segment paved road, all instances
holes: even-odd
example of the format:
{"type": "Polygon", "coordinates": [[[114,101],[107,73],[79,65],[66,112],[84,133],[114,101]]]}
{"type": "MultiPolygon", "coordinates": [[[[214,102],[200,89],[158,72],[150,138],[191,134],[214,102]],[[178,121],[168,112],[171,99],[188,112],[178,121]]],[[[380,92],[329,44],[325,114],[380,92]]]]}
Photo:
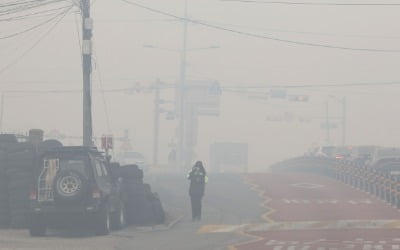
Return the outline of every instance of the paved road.
{"type": "Polygon", "coordinates": [[[262,200],[257,193],[251,190],[242,177],[235,175],[211,175],[204,200],[203,222],[191,223],[190,206],[188,191],[188,182],[183,175],[160,175],[151,177],[146,177],[145,181],[151,184],[153,191],[158,192],[169,215],[169,220],[182,217],[178,224],[169,229],[165,226],[159,226],[155,228],[144,227],[140,228],[128,228],[105,237],[97,237],[79,232],[52,232],[45,238],[30,238],[27,231],[18,231],[0,230],[0,249],[58,249],[62,250],[67,249],[107,249],[126,250],[130,249],[153,250],[198,250],[225,249],[234,244],[247,241],[249,237],[239,235],[235,232],[231,232],[216,234],[208,234],[198,233],[201,227],[211,224],[232,224],[255,223],[259,222],[262,214],[266,211],[259,205],[262,200]]]}
{"type": "Polygon", "coordinates": [[[249,249],[254,250],[260,249],[273,250],[342,250],[358,249],[362,250],[383,249],[400,249],[400,212],[388,204],[356,189],[338,182],[328,177],[318,175],[297,173],[271,173],[265,174],[249,175],[249,179],[255,186],[259,193],[263,195],[266,212],[263,217],[266,223],[217,226],[205,226],[200,230],[205,233],[217,233],[238,232],[252,237],[250,242],[237,244],[235,249],[245,250],[249,249]]]}

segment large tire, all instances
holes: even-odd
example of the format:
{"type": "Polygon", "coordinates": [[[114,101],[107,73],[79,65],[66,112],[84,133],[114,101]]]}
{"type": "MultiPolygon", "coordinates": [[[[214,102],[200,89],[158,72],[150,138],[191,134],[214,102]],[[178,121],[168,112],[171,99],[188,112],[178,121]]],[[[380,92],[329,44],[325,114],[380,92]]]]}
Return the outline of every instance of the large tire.
{"type": "Polygon", "coordinates": [[[55,202],[60,203],[65,203],[81,201],[87,193],[88,189],[88,182],[86,178],[82,174],[77,171],[73,170],[68,170],[64,171],[60,171],[57,175],[54,180],[53,186],[55,202]]]}
{"type": "Polygon", "coordinates": [[[131,165],[124,165],[120,167],[119,172],[120,177],[124,178],[125,179],[143,179],[143,170],[139,169],[137,165],[133,164],[131,165]]]}
{"type": "Polygon", "coordinates": [[[123,185],[124,189],[124,192],[127,197],[127,219],[129,224],[144,225],[153,224],[154,218],[153,206],[151,201],[152,195],[150,185],[146,184],[143,184],[135,182],[128,182],[123,185]]]}
{"type": "Polygon", "coordinates": [[[153,219],[155,224],[161,224],[165,223],[165,213],[161,202],[159,197],[157,193],[154,193],[152,199],[152,203],[154,215],[153,219]]]}
{"type": "Polygon", "coordinates": [[[0,144],[17,144],[18,142],[18,141],[17,137],[13,134],[0,134],[0,144]]]}
{"type": "Polygon", "coordinates": [[[52,149],[58,148],[63,146],[63,145],[60,141],[53,139],[49,139],[42,142],[38,145],[38,151],[39,153],[43,153],[52,149]]]}
{"type": "Polygon", "coordinates": [[[29,228],[30,235],[33,237],[41,237],[45,236],[47,226],[45,221],[42,216],[41,216],[33,215],[35,216],[31,216],[31,218],[29,228]]]}
{"type": "Polygon", "coordinates": [[[104,207],[96,213],[95,217],[95,221],[94,226],[95,224],[95,234],[99,236],[102,236],[107,235],[110,233],[111,225],[111,221],[110,214],[107,208],[105,207],[104,207]]]}
{"type": "Polygon", "coordinates": [[[111,229],[115,230],[119,230],[123,228],[126,224],[126,214],[125,205],[123,204],[121,204],[119,209],[115,212],[110,215],[111,217],[111,229]]]}

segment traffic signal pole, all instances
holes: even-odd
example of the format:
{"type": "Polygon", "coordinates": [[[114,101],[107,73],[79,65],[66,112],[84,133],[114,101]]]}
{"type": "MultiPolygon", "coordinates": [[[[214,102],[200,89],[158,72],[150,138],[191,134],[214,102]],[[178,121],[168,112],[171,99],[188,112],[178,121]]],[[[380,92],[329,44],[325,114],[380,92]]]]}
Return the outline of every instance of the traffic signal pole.
{"type": "Polygon", "coordinates": [[[345,146],[346,144],[346,128],[347,112],[347,102],[346,97],[343,97],[342,102],[342,146],[345,146]]]}
{"type": "Polygon", "coordinates": [[[90,0],[81,0],[82,24],[82,60],[83,82],[83,146],[93,146],[92,134],[92,130],[91,89],[91,82],[92,60],[92,31],[93,25],[92,20],[90,16],[90,0]]]}
{"type": "Polygon", "coordinates": [[[158,163],[158,154],[159,134],[159,125],[160,105],[160,83],[158,80],[155,84],[155,90],[154,103],[155,107],[154,114],[154,127],[153,150],[153,167],[157,167],[158,163]]]}
{"type": "Polygon", "coordinates": [[[329,103],[330,102],[326,101],[326,145],[329,145],[330,143],[330,128],[329,111],[329,103]]]}

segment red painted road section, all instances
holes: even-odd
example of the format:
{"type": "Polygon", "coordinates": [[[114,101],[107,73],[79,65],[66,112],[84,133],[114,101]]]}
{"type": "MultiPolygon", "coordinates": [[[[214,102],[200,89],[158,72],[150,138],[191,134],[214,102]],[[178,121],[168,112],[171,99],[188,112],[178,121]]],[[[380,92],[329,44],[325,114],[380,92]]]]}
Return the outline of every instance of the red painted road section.
{"type": "Polygon", "coordinates": [[[284,250],[335,250],[360,249],[364,250],[375,249],[400,249],[400,229],[385,229],[399,226],[395,220],[400,220],[400,212],[388,204],[368,194],[339,182],[331,178],[318,175],[296,173],[270,174],[254,174],[248,176],[249,180],[264,196],[267,202],[266,206],[274,212],[267,214],[269,220],[276,222],[284,222],[282,228],[277,229],[271,228],[265,229],[247,229],[244,233],[256,237],[252,242],[234,246],[238,249],[254,250],[261,249],[284,250]],[[368,224],[370,220],[372,225],[351,228],[346,226],[348,222],[353,220],[368,224]],[[394,221],[384,228],[379,228],[374,221],[394,221]],[[323,228],[325,223],[337,222],[339,228],[331,229],[328,225],[329,229],[323,228]],[[319,229],[303,227],[307,223],[313,223],[319,229]]]}

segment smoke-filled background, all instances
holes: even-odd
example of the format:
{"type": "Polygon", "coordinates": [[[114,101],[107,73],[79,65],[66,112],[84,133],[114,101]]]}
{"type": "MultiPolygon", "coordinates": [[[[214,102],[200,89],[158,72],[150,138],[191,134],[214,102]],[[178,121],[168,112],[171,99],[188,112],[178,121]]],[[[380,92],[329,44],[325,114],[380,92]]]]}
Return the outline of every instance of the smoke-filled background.
{"type": "MultiPolygon", "coordinates": [[[[264,169],[269,163],[304,153],[309,147],[328,143],[338,145],[342,144],[342,98],[346,97],[346,145],[371,144],[398,147],[400,135],[399,100],[400,24],[399,5],[356,5],[362,1],[338,1],[355,5],[273,4],[261,1],[250,1],[188,0],[188,10],[190,22],[188,26],[188,47],[187,80],[219,81],[222,90],[219,116],[203,116],[199,118],[196,158],[208,163],[210,144],[217,142],[240,142],[249,144],[249,170],[264,169]],[[271,89],[285,89],[288,95],[303,95],[309,98],[306,103],[273,98],[260,99],[260,93],[270,93],[271,89]],[[328,112],[329,121],[337,125],[328,132],[320,126],[325,122],[328,112]]],[[[179,83],[183,25],[180,19],[184,14],[184,0],[149,0],[145,1],[97,0],[92,3],[92,15],[94,20],[93,55],[93,117],[94,135],[112,134],[121,138],[128,129],[133,149],[143,153],[151,162],[152,156],[154,105],[154,90],[146,89],[158,80],[171,84],[179,83]],[[131,3],[138,3],[148,8],[141,7],[131,3]],[[127,88],[139,91],[123,91],[127,88]]],[[[3,94],[3,109],[1,127],[2,132],[25,131],[31,128],[42,128],[48,133],[55,130],[67,136],[80,137],[82,133],[81,17],[75,1],[48,0],[38,9],[9,9],[0,13],[0,90],[3,94]]],[[[160,163],[166,162],[170,143],[177,141],[177,120],[166,120],[161,114],[160,127],[160,163]]],[[[174,88],[161,89],[161,99],[174,100],[174,88]]],[[[81,144],[81,139],[64,139],[65,144],[81,144]]],[[[0,7],[9,5],[14,1],[0,0],[0,7]]],[[[173,109],[172,105],[165,104],[164,109],[173,109]]]]}

